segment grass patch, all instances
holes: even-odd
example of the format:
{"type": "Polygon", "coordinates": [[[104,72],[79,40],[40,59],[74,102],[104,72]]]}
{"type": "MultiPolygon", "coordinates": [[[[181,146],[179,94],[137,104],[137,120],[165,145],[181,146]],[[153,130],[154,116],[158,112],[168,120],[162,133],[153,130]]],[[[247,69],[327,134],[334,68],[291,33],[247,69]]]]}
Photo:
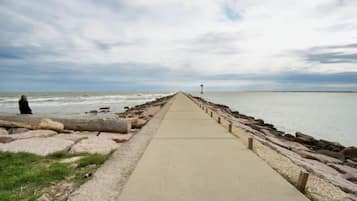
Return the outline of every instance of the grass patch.
{"type": "Polygon", "coordinates": [[[84,157],[79,160],[78,165],[77,167],[82,168],[80,167],[85,167],[91,165],[100,165],[104,163],[108,158],[110,155],[93,154],[84,157]]]}
{"type": "Polygon", "coordinates": [[[70,153],[66,151],[57,151],[59,152],[55,152],[51,154],[47,155],[47,158],[52,159],[63,159],[77,156],[86,155],[85,153],[70,153]]]}
{"type": "Polygon", "coordinates": [[[93,173],[102,164],[107,160],[110,155],[90,154],[70,154],[66,152],[58,152],[45,157],[27,153],[18,153],[0,152],[0,201],[7,201],[36,200],[41,194],[43,189],[52,184],[63,180],[67,180],[76,184],[79,185],[85,182],[89,178],[84,178],[84,174],[93,173]],[[65,158],[75,157],[73,156],[83,156],[83,158],[78,161],[78,165],[74,166],[70,164],[60,163],[59,161],[65,158]]]}

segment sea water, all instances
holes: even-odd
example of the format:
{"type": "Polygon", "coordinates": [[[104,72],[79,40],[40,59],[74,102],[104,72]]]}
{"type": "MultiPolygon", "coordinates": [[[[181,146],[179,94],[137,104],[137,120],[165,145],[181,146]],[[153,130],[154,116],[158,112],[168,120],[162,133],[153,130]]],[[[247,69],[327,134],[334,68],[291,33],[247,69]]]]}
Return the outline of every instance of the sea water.
{"type": "Polygon", "coordinates": [[[308,134],[318,139],[322,139],[339,142],[344,145],[353,146],[357,146],[357,93],[352,93],[312,92],[207,92],[202,95],[196,92],[192,95],[197,95],[210,101],[226,105],[241,113],[265,120],[265,122],[274,124],[277,129],[293,134],[298,131],[308,134]]]}
{"type": "Polygon", "coordinates": [[[99,110],[100,107],[110,107],[110,112],[113,113],[123,112],[128,105],[129,107],[144,103],[165,96],[172,94],[173,93],[156,92],[156,93],[122,92],[41,92],[35,93],[31,93],[0,93],[0,112],[5,113],[12,113],[16,114],[19,113],[18,105],[18,101],[21,95],[23,94],[27,95],[29,104],[34,114],[65,115],[82,115],[92,110],[99,110]]]}

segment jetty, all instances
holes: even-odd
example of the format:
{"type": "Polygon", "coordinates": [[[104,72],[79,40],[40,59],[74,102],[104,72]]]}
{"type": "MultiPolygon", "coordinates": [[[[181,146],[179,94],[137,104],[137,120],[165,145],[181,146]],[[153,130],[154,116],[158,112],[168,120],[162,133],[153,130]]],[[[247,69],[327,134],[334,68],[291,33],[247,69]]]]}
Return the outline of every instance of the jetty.
{"type": "Polygon", "coordinates": [[[219,200],[230,201],[264,201],[268,200],[281,201],[308,201],[304,195],[269,166],[253,152],[238,138],[230,133],[228,129],[221,126],[216,120],[211,118],[211,114],[183,93],[178,93],[172,100],[156,131],[138,163],[126,182],[118,198],[119,201],[183,201],[215,201],[219,200]]]}

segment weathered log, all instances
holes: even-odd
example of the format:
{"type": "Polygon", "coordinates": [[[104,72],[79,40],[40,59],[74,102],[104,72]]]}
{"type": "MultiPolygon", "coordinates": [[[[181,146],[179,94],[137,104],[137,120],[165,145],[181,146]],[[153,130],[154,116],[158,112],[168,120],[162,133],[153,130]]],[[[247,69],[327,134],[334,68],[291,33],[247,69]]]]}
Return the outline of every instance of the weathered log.
{"type": "MultiPolygon", "coordinates": [[[[131,127],[130,123],[124,119],[109,119],[97,118],[93,119],[85,118],[51,118],[53,121],[62,123],[64,125],[64,129],[68,130],[85,131],[99,131],[108,132],[127,133],[131,127]]],[[[2,120],[15,123],[15,127],[22,127],[21,124],[30,125],[30,129],[35,129],[40,128],[40,123],[43,122],[44,118],[38,116],[32,115],[0,115],[0,120],[2,120]],[[20,123],[20,126],[16,125],[20,123]]],[[[3,127],[13,127],[8,125],[4,125],[3,127]]],[[[0,122],[0,126],[2,126],[1,121],[0,122]]]]}

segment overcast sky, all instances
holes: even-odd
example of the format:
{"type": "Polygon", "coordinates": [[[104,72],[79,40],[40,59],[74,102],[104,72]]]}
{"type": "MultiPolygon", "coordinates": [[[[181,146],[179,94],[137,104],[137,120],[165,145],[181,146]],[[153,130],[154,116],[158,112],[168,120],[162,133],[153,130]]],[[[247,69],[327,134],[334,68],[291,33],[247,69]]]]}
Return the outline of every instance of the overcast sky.
{"type": "Polygon", "coordinates": [[[357,90],[357,0],[351,0],[184,0],[0,0],[0,91],[50,91],[93,90],[197,90],[202,82],[210,90],[357,90]]]}

